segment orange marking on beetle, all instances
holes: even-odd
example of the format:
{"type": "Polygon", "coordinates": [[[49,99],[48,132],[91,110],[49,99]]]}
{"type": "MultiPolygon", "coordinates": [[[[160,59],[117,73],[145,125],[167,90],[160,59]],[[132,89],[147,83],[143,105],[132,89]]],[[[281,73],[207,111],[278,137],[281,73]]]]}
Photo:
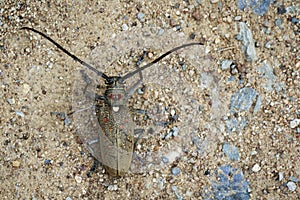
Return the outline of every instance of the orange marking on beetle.
{"type": "Polygon", "coordinates": [[[109,121],[108,118],[104,117],[106,118],[103,118],[103,122],[106,123],[109,121]]]}

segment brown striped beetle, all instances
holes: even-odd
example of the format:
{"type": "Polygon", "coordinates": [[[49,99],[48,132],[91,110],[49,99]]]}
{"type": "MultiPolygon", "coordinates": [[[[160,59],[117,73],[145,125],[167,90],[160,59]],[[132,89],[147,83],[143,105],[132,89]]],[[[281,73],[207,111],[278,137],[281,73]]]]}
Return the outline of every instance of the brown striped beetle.
{"type": "Polygon", "coordinates": [[[90,138],[86,140],[90,151],[97,160],[101,161],[110,176],[122,176],[129,170],[131,163],[135,144],[134,137],[134,123],[130,115],[129,109],[126,103],[131,95],[143,81],[142,71],[158,62],[173,52],[186,47],[196,45],[204,45],[199,42],[185,44],[181,46],[176,47],[160,56],[151,62],[133,71],[128,73],[124,76],[108,76],[72,54],[44,33],[29,27],[24,27],[20,29],[32,31],[42,36],[51,42],[58,48],[76,61],[101,77],[105,80],[106,89],[104,95],[95,95],[95,109],[100,129],[96,138],[90,138]],[[125,80],[138,73],[139,75],[139,80],[127,91],[125,91],[125,80]]]}

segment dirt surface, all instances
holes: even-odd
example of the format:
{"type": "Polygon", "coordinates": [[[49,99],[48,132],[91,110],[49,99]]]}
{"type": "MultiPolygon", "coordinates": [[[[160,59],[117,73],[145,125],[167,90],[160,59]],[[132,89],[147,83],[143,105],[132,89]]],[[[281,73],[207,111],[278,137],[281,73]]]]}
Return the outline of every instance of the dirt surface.
{"type": "MultiPolygon", "coordinates": [[[[25,3],[2,1],[0,11],[1,46],[0,84],[0,112],[0,199],[200,199],[300,199],[300,86],[300,72],[299,1],[272,1],[262,16],[249,6],[240,11],[237,1],[208,0],[204,1],[176,1],[164,0],[155,2],[129,1],[76,1],[56,2],[40,1],[25,3]],[[155,133],[144,134],[137,146],[132,168],[124,177],[114,178],[109,176],[101,164],[91,176],[87,176],[94,162],[94,158],[83,143],[82,137],[91,132],[78,128],[82,121],[79,117],[70,115],[67,119],[60,119],[50,112],[70,113],[76,109],[74,101],[76,85],[80,79],[80,70],[84,68],[45,39],[30,31],[20,30],[22,26],[32,27],[45,33],[75,55],[91,63],[109,75],[124,74],[135,69],[134,65],[145,49],[148,53],[142,65],[149,62],[171,48],[186,42],[203,42],[204,45],[195,50],[190,49],[174,54],[152,68],[143,72],[144,83],[129,101],[129,108],[154,111],[161,106],[166,110],[159,118],[157,113],[149,121],[133,113],[135,123],[143,128],[149,127],[155,121],[162,121],[178,115],[179,119],[164,128],[154,128],[155,133]],[[147,34],[155,29],[162,38],[140,40],[140,38],[149,38],[147,34]],[[112,54],[112,44],[122,46],[122,51],[112,54]],[[148,161],[141,167],[137,164],[139,157],[148,161]],[[125,36],[129,36],[128,46],[122,43],[125,36]],[[138,46],[142,40],[147,47],[138,46]]],[[[99,82],[102,88],[104,83],[98,76],[99,82]]]]}

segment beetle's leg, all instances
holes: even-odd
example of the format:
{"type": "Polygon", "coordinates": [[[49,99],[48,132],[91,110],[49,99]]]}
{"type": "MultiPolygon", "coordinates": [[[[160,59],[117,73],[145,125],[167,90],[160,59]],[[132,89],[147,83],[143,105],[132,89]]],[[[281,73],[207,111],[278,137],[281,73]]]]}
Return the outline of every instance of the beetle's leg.
{"type": "Polygon", "coordinates": [[[93,165],[87,174],[88,177],[91,177],[92,175],[96,170],[98,168],[99,162],[97,159],[94,159],[94,161],[93,165]]]}
{"type": "MultiPolygon", "coordinates": [[[[139,75],[140,79],[132,86],[128,89],[127,94],[126,93],[127,98],[130,97],[137,88],[142,82],[143,81],[143,77],[141,72],[140,70],[139,75]]],[[[140,63],[141,64],[145,57],[147,53],[148,52],[144,51],[142,56],[139,59],[136,64],[136,68],[139,68],[140,63]]]]}
{"type": "Polygon", "coordinates": [[[144,129],[135,129],[134,131],[134,135],[138,135],[135,142],[134,143],[134,148],[132,149],[136,149],[137,145],[139,141],[142,137],[145,131],[144,129]]]}
{"type": "MultiPolygon", "coordinates": [[[[88,86],[92,83],[92,81],[88,75],[83,71],[85,70],[80,70],[81,75],[83,80],[84,80],[86,84],[84,88],[83,93],[89,98],[103,99],[102,98],[102,96],[95,94],[93,94],[87,91],[88,86]]],[[[62,112],[58,112],[54,111],[55,112],[50,112],[50,115],[54,115],[59,118],[65,121],[65,125],[67,121],[68,122],[71,120],[68,117],[76,112],[83,111],[91,108],[92,107],[90,107],[79,110],[73,111],[72,111],[68,113],[67,114],[62,112]]],[[[93,107],[95,105],[91,106],[93,107]]]]}

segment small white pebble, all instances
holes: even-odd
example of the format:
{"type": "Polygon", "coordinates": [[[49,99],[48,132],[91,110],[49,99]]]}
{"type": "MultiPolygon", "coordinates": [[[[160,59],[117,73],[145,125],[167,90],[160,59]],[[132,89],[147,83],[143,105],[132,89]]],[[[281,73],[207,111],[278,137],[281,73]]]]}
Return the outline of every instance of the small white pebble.
{"type": "Polygon", "coordinates": [[[211,3],[217,3],[219,1],[217,0],[211,0],[211,3]]]}
{"type": "Polygon", "coordinates": [[[261,167],[260,168],[259,164],[256,163],[253,167],[252,170],[253,172],[257,172],[260,171],[261,167]]]}
{"type": "Polygon", "coordinates": [[[172,117],[174,116],[176,112],[175,111],[173,108],[170,113],[172,117]]]}
{"type": "Polygon", "coordinates": [[[233,19],[236,21],[237,21],[241,20],[241,16],[237,16],[233,19]]]}
{"type": "Polygon", "coordinates": [[[253,150],[252,152],[251,150],[251,154],[252,156],[257,154],[257,151],[253,150]]]}
{"type": "Polygon", "coordinates": [[[149,52],[147,56],[149,56],[147,57],[151,59],[153,57],[153,53],[149,52]]]}
{"type": "Polygon", "coordinates": [[[82,177],[76,175],[75,178],[75,179],[77,183],[81,183],[82,179],[82,177]]]}
{"type": "Polygon", "coordinates": [[[288,190],[289,189],[291,191],[295,191],[296,189],[296,184],[294,182],[290,181],[287,183],[288,190]]]}
{"type": "Polygon", "coordinates": [[[123,32],[124,31],[128,30],[128,28],[127,24],[123,24],[122,27],[123,32]]]}
{"type": "Polygon", "coordinates": [[[278,176],[279,175],[278,179],[279,177],[279,181],[281,181],[283,178],[283,172],[279,172],[278,176]]]}
{"type": "Polygon", "coordinates": [[[300,123],[300,119],[295,119],[291,121],[290,124],[290,128],[296,128],[300,123]]]}

